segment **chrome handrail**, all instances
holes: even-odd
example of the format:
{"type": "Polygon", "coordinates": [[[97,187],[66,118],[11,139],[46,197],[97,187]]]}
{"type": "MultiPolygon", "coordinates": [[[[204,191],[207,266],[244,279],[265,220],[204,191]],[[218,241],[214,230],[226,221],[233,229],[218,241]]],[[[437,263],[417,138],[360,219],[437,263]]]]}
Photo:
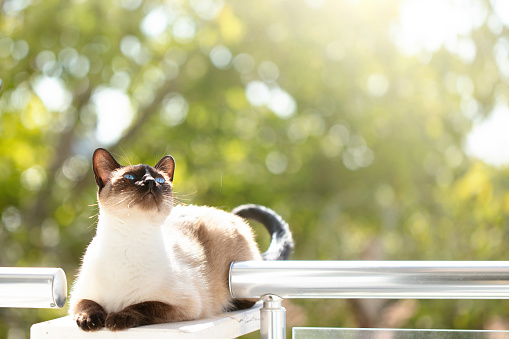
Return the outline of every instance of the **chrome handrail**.
{"type": "Polygon", "coordinates": [[[275,294],[282,298],[373,298],[396,299],[400,298],[413,299],[509,299],[509,261],[249,261],[232,263],[230,270],[230,290],[233,298],[259,298],[267,294],[275,294]]]}
{"type": "Polygon", "coordinates": [[[285,338],[285,313],[280,301],[284,298],[371,298],[396,299],[509,299],[509,261],[244,261],[246,262],[232,262],[229,276],[230,292],[233,298],[262,298],[264,302],[261,315],[260,333],[262,339],[278,339],[285,338]]]}
{"type": "Polygon", "coordinates": [[[0,267],[0,307],[27,308],[60,308],[64,306],[67,298],[67,283],[65,274],[63,270],[59,268],[34,268],[8,267],[0,267]]]}

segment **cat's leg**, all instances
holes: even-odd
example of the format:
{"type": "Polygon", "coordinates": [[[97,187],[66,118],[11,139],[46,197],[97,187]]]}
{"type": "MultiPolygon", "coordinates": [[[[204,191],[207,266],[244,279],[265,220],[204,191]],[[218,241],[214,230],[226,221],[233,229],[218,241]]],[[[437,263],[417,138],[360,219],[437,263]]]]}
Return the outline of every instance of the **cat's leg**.
{"type": "Polygon", "coordinates": [[[111,313],[107,316],[105,326],[109,329],[113,331],[121,330],[134,327],[145,325],[186,320],[189,320],[184,309],[161,302],[155,301],[148,301],[128,306],[121,311],[111,313]]]}
{"type": "Polygon", "coordinates": [[[87,331],[95,331],[100,329],[105,326],[106,313],[104,309],[97,303],[91,300],[85,299],[81,299],[77,304],[75,309],[76,319],[76,323],[82,330],[87,331]]]}

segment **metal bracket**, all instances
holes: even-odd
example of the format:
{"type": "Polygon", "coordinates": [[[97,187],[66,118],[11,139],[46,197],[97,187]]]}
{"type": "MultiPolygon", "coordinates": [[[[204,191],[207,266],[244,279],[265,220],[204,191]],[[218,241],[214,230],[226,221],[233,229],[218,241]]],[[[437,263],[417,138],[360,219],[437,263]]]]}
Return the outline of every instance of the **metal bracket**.
{"type": "Polygon", "coordinates": [[[282,304],[283,299],[276,295],[270,294],[262,296],[263,306],[260,310],[260,339],[286,339],[286,311],[282,304]]]}

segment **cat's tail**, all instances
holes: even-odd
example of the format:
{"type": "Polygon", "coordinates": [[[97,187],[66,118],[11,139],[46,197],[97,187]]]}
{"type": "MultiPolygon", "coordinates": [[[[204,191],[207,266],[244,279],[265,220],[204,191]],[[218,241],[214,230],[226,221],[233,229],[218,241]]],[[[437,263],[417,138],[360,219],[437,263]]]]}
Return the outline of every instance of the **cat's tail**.
{"type": "Polygon", "coordinates": [[[292,236],[288,224],[274,211],[264,206],[252,204],[248,204],[239,206],[232,210],[232,213],[246,219],[251,219],[261,223],[267,228],[271,236],[271,242],[267,251],[262,254],[263,260],[287,260],[292,252],[294,247],[292,236]]]}

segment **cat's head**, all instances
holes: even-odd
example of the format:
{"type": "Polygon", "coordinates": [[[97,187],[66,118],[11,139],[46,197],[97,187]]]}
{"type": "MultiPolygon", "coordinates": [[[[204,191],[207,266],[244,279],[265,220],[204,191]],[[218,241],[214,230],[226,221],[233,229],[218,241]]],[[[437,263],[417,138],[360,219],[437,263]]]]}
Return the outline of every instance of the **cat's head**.
{"type": "Polygon", "coordinates": [[[101,210],[106,210],[111,213],[121,215],[128,212],[155,214],[163,216],[169,214],[171,210],[173,201],[172,190],[172,186],[175,164],[174,159],[170,156],[165,156],[153,167],[141,164],[137,165],[123,166],[119,164],[109,152],[104,149],[100,148],[94,152],[93,159],[93,168],[98,189],[98,197],[99,205],[101,210]]]}

